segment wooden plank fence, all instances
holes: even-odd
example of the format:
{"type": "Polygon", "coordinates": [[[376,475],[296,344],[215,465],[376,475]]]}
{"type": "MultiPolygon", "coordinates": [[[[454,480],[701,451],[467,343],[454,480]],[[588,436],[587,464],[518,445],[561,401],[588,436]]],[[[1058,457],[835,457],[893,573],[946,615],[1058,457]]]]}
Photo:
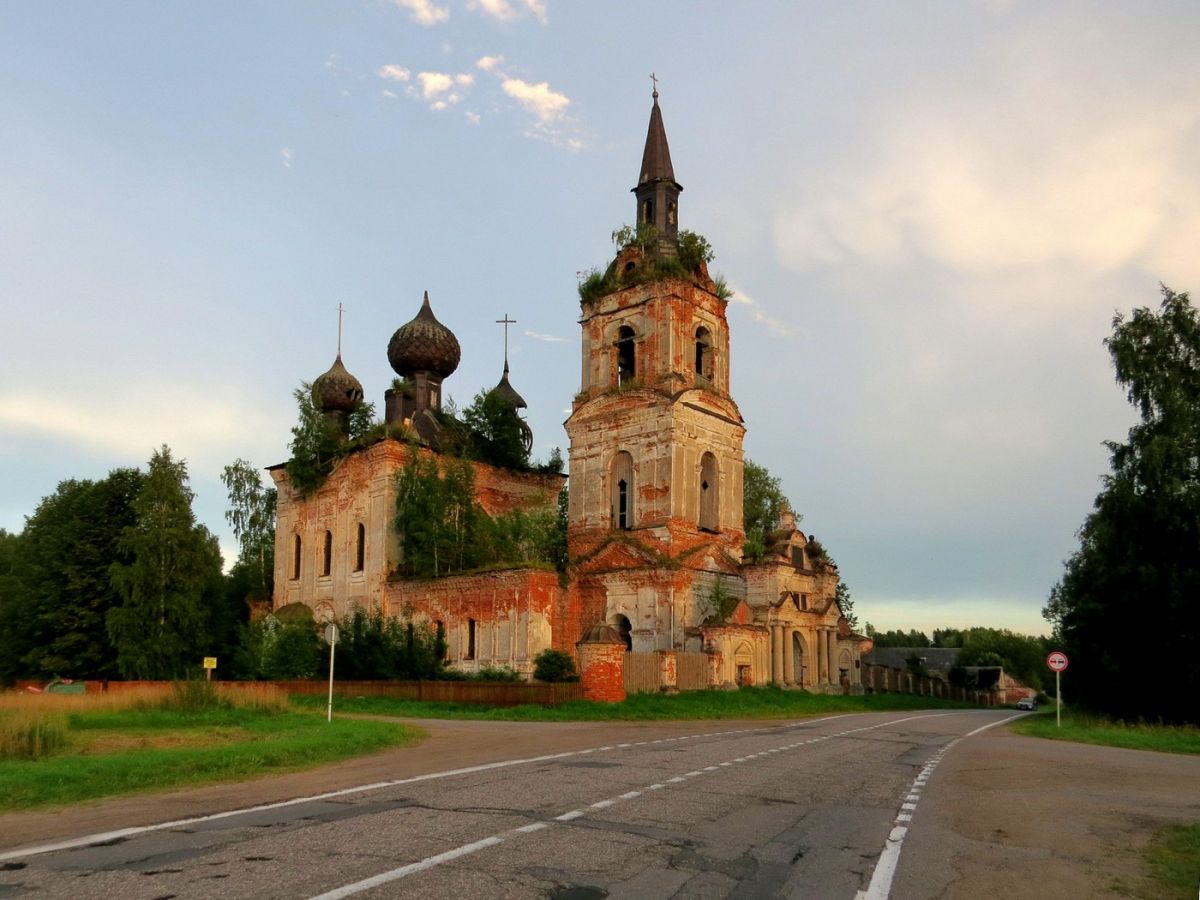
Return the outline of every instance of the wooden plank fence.
{"type": "Polygon", "coordinates": [[[709,659],[708,655],[702,652],[679,652],[677,656],[677,686],[680,691],[689,690],[701,690],[708,688],[708,679],[709,659]]]}
{"type": "Polygon", "coordinates": [[[646,653],[639,653],[627,652],[624,656],[624,686],[627,694],[646,692],[655,692],[659,690],[661,678],[661,662],[658,654],[652,652],[646,653]]]}

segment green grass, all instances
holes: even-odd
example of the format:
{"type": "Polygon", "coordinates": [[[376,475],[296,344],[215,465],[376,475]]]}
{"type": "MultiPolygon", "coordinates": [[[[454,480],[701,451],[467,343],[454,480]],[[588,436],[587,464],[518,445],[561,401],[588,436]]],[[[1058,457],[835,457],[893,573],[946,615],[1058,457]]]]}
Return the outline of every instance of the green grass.
{"type": "Polygon", "coordinates": [[[214,709],[192,713],[162,710],[81,711],[68,714],[68,749],[36,760],[0,760],[0,810],[20,810],[85,801],[110,796],[239,779],[294,770],[417,741],[419,729],[380,721],[339,719],[327,724],[323,716],[302,712],[267,713],[246,709],[214,709]]]}
{"type": "Polygon", "coordinates": [[[1145,853],[1145,859],[1154,880],[1163,891],[1155,896],[1162,898],[1195,898],[1200,884],[1200,824],[1170,826],[1159,832],[1145,853]]]}
{"type": "MultiPolygon", "coordinates": [[[[335,697],[334,708],[343,712],[409,717],[522,721],[627,721],[780,718],[816,716],[834,713],[928,709],[932,708],[959,709],[973,708],[957,702],[902,694],[878,694],[859,696],[823,695],[764,687],[741,689],[737,691],[690,691],[671,695],[646,693],[633,695],[621,703],[606,704],[583,701],[565,703],[555,707],[532,705],[497,707],[457,703],[406,700],[383,697],[335,697]]],[[[322,708],[326,700],[320,696],[293,695],[290,703],[299,708],[322,708]]]]}
{"type": "Polygon", "coordinates": [[[1110,746],[1130,749],[1187,754],[1200,754],[1200,728],[1193,726],[1175,726],[1140,723],[1126,723],[1080,713],[1063,713],[1062,728],[1056,727],[1054,712],[1052,708],[1038,715],[1027,717],[1011,726],[1016,733],[1030,736],[1110,746]]]}

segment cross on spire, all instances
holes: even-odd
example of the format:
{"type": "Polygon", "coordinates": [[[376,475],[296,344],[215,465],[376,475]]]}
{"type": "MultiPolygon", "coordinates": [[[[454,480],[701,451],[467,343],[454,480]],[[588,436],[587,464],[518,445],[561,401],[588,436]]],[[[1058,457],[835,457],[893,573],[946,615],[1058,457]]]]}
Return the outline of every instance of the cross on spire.
{"type": "Polygon", "coordinates": [[[510,319],[506,312],[501,320],[496,320],[496,324],[502,324],[504,328],[504,372],[508,373],[508,361],[507,357],[508,339],[508,326],[517,322],[514,320],[510,319]]]}
{"type": "Polygon", "coordinates": [[[658,97],[657,84],[657,76],[653,71],[649,76],[652,81],[653,87],[653,92],[652,97],[657,98],[658,97]]]}
{"type": "Polygon", "coordinates": [[[342,335],[342,321],[344,310],[343,306],[339,301],[338,310],[338,327],[337,350],[337,356],[340,358],[342,335]]]}

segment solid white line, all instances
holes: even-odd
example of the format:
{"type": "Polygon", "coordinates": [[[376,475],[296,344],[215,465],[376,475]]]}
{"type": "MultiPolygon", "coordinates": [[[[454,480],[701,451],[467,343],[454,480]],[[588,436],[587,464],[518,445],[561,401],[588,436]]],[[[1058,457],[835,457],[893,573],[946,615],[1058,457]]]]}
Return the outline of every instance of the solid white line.
{"type": "Polygon", "coordinates": [[[502,838],[493,836],[398,868],[333,890],[317,896],[313,900],[337,900],[376,887],[417,872],[423,871],[449,861],[469,855],[502,842],[502,838]]]}
{"type": "MultiPolygon", "coordinates": [[[[896,825],[890,832],[866,890],[857,892],[855,900],[887,900],[898,864],[904,840],[908,829],[901,825],[896,825]]],[[[1020,714],[991,722],[973,730],[964,735],[949,742],[937,751],[914,781],[910,791],[916,792],[917,786],[925,784],[929,774],[949,749],[962,740],[1019,717],[1020,714]]],[[[902,812],[896,816],[896,822],[912,821],[912,816],[902,812]]],[[[915,804],[906,804],[902,808],[915,807],[915,804]]]]}

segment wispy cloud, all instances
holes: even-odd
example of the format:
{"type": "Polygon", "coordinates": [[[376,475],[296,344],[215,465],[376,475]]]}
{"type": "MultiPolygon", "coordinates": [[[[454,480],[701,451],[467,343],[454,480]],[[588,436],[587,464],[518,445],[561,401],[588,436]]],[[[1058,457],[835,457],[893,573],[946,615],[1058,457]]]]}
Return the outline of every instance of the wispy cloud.
{"type": "Polygon", "coordinates": [[[548,23],[548,17],[546,5],[542,0],[521,0],[519,6],[515,6],[510,0],[470,0],[468,8],[496,21],[507,23],[525,15],[531,15],[540,23],[544,25],[548,23]]]}
{"type": "Polygon", "coordinates": [[[570,103],[569,99],[566,95],[551,89],[546,81],[533,84],[517,78],[506,78],[501,85],[504,92],[537,118],[539,124],[544,125],[561,119],[570,103]]]}
{"type": "Polygon", "coordinates": [[[491,72],[504,61],[504,57],[500,55],[493,56],[489,55],[485,55],[476,62],[476,67],[484,71],[491,72]]]}
{"type": "Polygon", "coordinates": [[[734,292],[730,300],[731,303],[747,307],[749,314],[753,321],[764,325],[772,333],[781,337],[793,336],[797,332],[794,328],[781,320],[765,313],[760,304],[747,293],[735,287],[731,283],[730,287],[734,292]]]}
{"type": "Polygon", "coordinates": [[[546,334],[530,331],[525,331],[524,334],[529,337],[540,341],[549,342],[564,342],[568,339],[562,337],[550,334],[546,334]]]}
{"type": "Polygon", "coordinates": [[[280,149],[280,157],[282,165],[286,168],[290,169],[292,166],[292,152],[289,148],[285,147],[280,149]]]}
{"type": "Polygon", "coordinates": [[[442,6],[438,6],[430,0],[393,0],[398,7],[409,11],[411,19],[419,24],[426,26],[432,26],[447,21],[449,17],[449,8],[442,6]]]}
{"type": "Polygon", "coordinates": [[[387,80],[398,82],[409,82],[411,72],[406,68],[396,64],[387,64],[380,67],[377,73],[380,78],[387,80]]]}

